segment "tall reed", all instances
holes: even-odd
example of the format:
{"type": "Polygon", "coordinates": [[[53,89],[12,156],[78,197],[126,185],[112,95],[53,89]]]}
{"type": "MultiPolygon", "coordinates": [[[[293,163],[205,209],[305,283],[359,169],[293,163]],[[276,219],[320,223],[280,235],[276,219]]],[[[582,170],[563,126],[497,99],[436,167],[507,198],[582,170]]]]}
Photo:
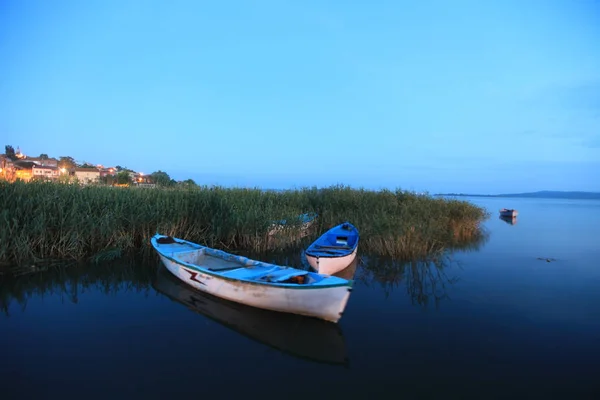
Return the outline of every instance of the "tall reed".
{"type": "Polygon", "coordinates": [[[406,259],[422,257],[480,234],[480,222],[488,216],[484,210],[467,202],[437,198],[400,191],[371,191],[338,186],[322,189],[311,188],[280,192],[238,188],[204,187],[181,189],[148,189],[93,186],[82,187],[74,185],[43,182],[0,182],[0,262],[17,263],[42,259],[66,259],[81,260],[96,255],[109,254],[111,258],[130,251],[148,251],[150,237],[158,232],[231,251],[262,252],[270,249],[269,232],[272,221],[287,219],[293,227],[284,234],[289,236],[287,243],[297,243],[294,238],[300,229],[300,222],[293,223],[294,217],[306,212],[316,212],[318,216],[311,239],[330,227],[349,220],[359,228],[361,235],[360,247],[368,252],[406,259]]]}

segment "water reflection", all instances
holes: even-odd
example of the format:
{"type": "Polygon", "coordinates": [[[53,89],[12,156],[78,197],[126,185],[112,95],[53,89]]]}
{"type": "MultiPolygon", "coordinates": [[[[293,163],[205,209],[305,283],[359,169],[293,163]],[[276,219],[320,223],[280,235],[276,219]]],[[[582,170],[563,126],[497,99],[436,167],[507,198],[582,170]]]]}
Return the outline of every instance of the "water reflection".
{"type": "Polygon", "coordinates": [[[344,337],[340,327],[336,324],[312,318],[260,309],[229,301],[200,292],[179,281],[164,268],[160,268],[153,284],[154,289],[174,301],[239,333],[287,354],[322,363],[345,365],[349,363],[347,356],[344,337]]]}
{"type": "Polygon", "coordinates": [[[375,282],[381,285],[386,297],[403,285],[413,305],[426,306],[432,302],[438,307],[441,301],[448,298],[447,288],[460,278],[448,274],[451,265],[457,265],[452,256],[456,251],[467,252],[479,251],[488,241],[491,235],[486,230],[480,230],[478,234],[466,240],[456,242],[454,246],[439,254],[423,260],[398,260],[388,257],[383,257],[375,255],[361,255],[359,263],[359,267],[354,279],[368,286],[375,282]]]}
{"type": "Polygon", "coordinates": [[[26,310],[27,303],[30,298],[57,295],[64,301],[69,301],[75,304],[79,303],[79,295],[93,289],[97,290],[105,294],[109,294],[126,291],[151,292],[151,283],[156,273],[157,263],[144,258],[132,258],[101,264],[57,266],[48,270],[16,277],[10,276],[0,277],[0,311],[9,317],[11,303],[20,305],[22,312],[26,310]]]}
{"type": "Polygon", "coordinates": [[[517,217],[512,217],[502,216],[503,215],[499,216],[499,219],[505,222],[510,225],[514,225],[517,224],[517,217]]]}
{"type": "MultiPolygon", "coordinates": [[[[132,290],[141,291],[151,291],[160,264],[154,253],[145,256],[94,265],[79,265],[55,268],[18,277],[0,277],[0,310],[8,316],[11,304],[18,303],[24,311],[28,299],[34,296],[54,295],[59,294],[61,298],[77,304],[79,295],[89,289],[94,288],[106,294],[132,290]]],[[[387,295],[403,285],[413,304],[426,305],[433,301],[437,306],[441,300],[448,297],[445,290],[459,278],[448,275],[448,267],[452,262],[452,253],[456,251],[478,251],[487,241],[490,235],[483,230],[477,236],[458,242],[444,253],[428,260],[410,261],[399,260],[373,255],[358,255],[350,266],[335,275],[347,279],[353,279],[366,285],[379,284],[387,295]]],[[[302,247],[291,251],[244,255],[271,263],[294,266],[298,268],[307,267],[302,247]]],[[[319,330],[327,330],[331,328],[304,327],[298,329],[319,330]]],[[[336,350],[339,354],[332,359],[343,360],[339,345],[336,350]]],[[[281,321],[295,321],[286,316],[278,315],[281,321]]],[[[248,311],[248,315],[254,315],[252,311],[248,311]]]]}
{"type": "Polygon", "coordinates": [[[456,282],[458,278],[449,276],[446,272],[448,259],[442,258],[420,261],[401,261],[376,257],[362,256],[361,261],[361,267],[356,275],[355,279],[368,286],[375,282],[381,286],[386,296],[390,295],[393,291],[403,286],[411,300],[412,304],[417,304],[421,306],[427,306],[432,299],[436,306],[439,306],[440,301],[448,297],[446,293],[447,286],[456,282]]]}

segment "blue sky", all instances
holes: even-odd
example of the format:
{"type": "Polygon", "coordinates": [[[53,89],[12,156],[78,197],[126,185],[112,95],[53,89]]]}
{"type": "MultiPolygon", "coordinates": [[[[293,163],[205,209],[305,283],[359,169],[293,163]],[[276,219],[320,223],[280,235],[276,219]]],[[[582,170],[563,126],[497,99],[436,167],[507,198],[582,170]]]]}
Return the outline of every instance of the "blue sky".
{"type": "Polygon", "coordinates": [[[283,188],[341,183],[375,189],[382,187],[443,192],[496,193],[542,190],[600,190],[600,19],[600,3],[586,0],[408,1],[243,0],[199,1],[104,0],[68,1],[0,0],[0,144],[18,145],[27,155],[71,156],[80,161],[125,166],[146,173],[161,169],[178,179],[193,178],[199,183],[283,188]]]}

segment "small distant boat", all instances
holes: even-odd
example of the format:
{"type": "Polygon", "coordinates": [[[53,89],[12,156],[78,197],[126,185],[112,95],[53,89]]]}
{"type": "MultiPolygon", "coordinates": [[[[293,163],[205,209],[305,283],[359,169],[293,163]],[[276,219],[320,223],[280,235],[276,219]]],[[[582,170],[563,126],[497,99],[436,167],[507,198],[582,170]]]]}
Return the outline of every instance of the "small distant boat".
{"type": "Polygon", "coordinates": [[[321,274],[332,275],[342,270],[352,263],[356,256],[359,239],[359,233],[357,228],[349,222],[345,222],[330,229],[321,236],[306,249],[305,256],[311,267],[321,274]]]}
{"type": "Polygon", "coordinates": [[[338,322],[342,315],[349,299],[354,281],[294,268],[276,265],[254,260],[197,244],[185,240],[157,234],[151,238],[151,244],[157,252],[166,268],[174,275],[182,281],[198,290],[232,301],[259,308],[314,317],[333,322],[338,322]]]}
{"type": "Polygon", "coordinates": [[[338,324],[298,315],[280,313],[248,306],[226,300],[198,291],[178,280],[164,268],[160,268],[153,284],[154,289],[176,302],[185,306],[192,311],[211,319],[232,330],[270,347],[292,356],[315,362],[336,365],[345,365],[349,364],[344,336],[338,324]]]}
{"type": "Polygon", "coordinates": [[[275,221],[271,224],[268,235],[272,236],[282,231],[287,227],[293,226],[296,221],[300,223],[299,231],[300,229],[300,237],[306,236],[309,228],[313,225],[316,219],[317,215],[316,213],[305,213],[300,215],[299,215],[295,221],[290,221],[283,219],[284,220],[275,221]]]}
{"type": "Polygon", "coordinates": [[[515,217],[518,215],[518,211],[514,209],[508,209],[504,208],[500,210],[500,215],[504,217],[515,217]]]}

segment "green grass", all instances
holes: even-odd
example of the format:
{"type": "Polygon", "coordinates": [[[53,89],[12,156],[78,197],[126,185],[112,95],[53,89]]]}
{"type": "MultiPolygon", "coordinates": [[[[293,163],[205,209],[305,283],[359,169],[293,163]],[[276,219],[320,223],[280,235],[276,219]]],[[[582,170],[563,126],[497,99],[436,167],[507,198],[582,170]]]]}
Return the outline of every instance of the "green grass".
{"type": "Polygon", "coordinates": [[[272,220],[289,219],[306,212],[316,212],[318,217],[310,236],[304,240],[312,240],[328,228],[347,220],[357,226],[361,233],[360,250],[368,253],[408,260],[421,258],[448,248],[467,245],[481,235],[480,223],[488,216],[484,210],[468,202],[435,198],[403,191],[379,191],[357,190],[342,186],[323,189],[306,189],[282,192],[262,191],[258,189],[207,187],[188,189],[148,189],[93,186],[86,187],[64,184],[36,182],[0,182],[0,263],[20,263],[41,260],[87,259],[110,260],[130,252],[146,252],[150,249],[149,238],[159,232],[230,251],[254,253],[272,251],[274,247],[282,248],[298,246],[299,224],[283,234],[283,240],[271,241],[267,234],[272,220]]]}

